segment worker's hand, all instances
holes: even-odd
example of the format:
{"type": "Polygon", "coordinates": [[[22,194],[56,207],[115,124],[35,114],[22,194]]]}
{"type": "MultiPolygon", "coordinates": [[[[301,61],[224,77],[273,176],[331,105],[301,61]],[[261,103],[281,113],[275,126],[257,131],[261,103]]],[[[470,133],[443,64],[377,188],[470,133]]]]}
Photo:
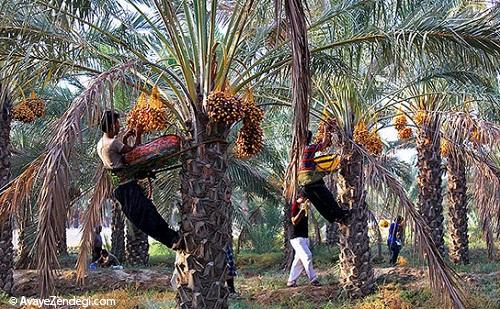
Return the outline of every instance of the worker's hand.
{"type": "Polygon", "coordinates": [[[304,201],[306,202],[301,203],[300,209],[304,210],[307,213],[305,214],[309,214],[310,209],[310,205],[308,201],[304,201]]]}
{"type": "Polygon", "coordinates": [[[125,133],[124,135],[124,139],[128,138],[135,135],[135,130],[133,129],[128,129],[125,133]]]}
{"type": "Polygon", "coordinates": [[[337,126],[337,122],[336,118],[330,118],[328,121],[327,125],[324,127],[330,130],[335,128],[337,126]]]}
{"type": "Polygon", "coordinates": [[[142,134],[144,131],[144,126],[140,124],[139,124],[136,129],[136,134],[138,135],[142,135],[142,134]]]}

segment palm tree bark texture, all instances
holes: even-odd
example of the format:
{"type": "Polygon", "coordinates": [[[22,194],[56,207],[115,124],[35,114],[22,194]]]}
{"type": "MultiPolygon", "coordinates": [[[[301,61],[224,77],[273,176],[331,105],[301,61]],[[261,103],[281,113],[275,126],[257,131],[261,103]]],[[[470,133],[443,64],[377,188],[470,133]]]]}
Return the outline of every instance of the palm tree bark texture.
{"type": "Polygon", "coordinates": [[[143,265],[141,266],[148,265],[149,259],[149,250],[148,235],[138,229],[135,225],[128,221],[127,229],[126,242],[126,262],[130,265],[136,266],[143,265]]]}
{"type": "Polygon", "coordinates": [[[282,266],[287,273],[289,271],[293,262],[294,255],[294,251],[290,243],[290,239],[292,234],[291,213],[291,204],[286,201],[284,209],[283,223],[284,239],[284,257],[283,261],[282,266]]]}
{"type": "Polygon", "coordinates": [[[433,240],[441,255],[444,256],[445,252],[444,241],[443,237],[444,231],[443,224],[442,187],[442,163],[440,151],[439,118],[428,116],[418,129],[417,140],[416,142],[418,174],[417,178],[418,190],[418,201],[417,206],[420,213],[429,227],[433,240]]]}
{"type": "Polygon", "coordinates": [[[341,267],[340,281],[348,297],[353,298],[358,298],[366,295],[371,292],[374,286],[374,274],[371,262],[371,256],[368,233],[368,212],[366,207],[363,179],[363,160],[361,155],[354,144],[346,144],[344,147],[344,156],[341,162],[339,182],[341,188],[339,194],[341,207],[351,209],[351,217],[348,225],[339,224],[340,269],[341,267]]]}
{"type": "Polygon", "coordinates": [[[466,198],[467,182],[465,168],[465,161],[462,155],[456,152],[452,152],[448,157],[447,162],[448,186],[448,201],[450,222],[449,227],[451,239],[450,254],[450,259],[457,264],[469,264],[468,238],[467,197],[466,198]]]}
{"type": "MultiPolygon", "coordinates": [[[[182,167],[180,172],[182,205],[180,209],[181,217],[181,235],[186,249],[178,252],[175,266],[178,273],[177,282],[177,300],[179,308],[227,308],[228,291],[225,286],[226,266],[226,257],[225,248],[230,240],[231,212],[231,193],[230,184],[226,173],[228,161],[227,142],[211,142],[195,146],[189,141],[185,141],[184,149],[193,147],[191,151],[185,152],[181,157],[182,167]]],[[[208,140],[209,136],[203,139],[208,140]]]]}
{"type": "MultiPolygon", "coordinates": [[[[14,251],[13,249],[12,236],[12,218],[9,216],[1,221],[0,222],[0,290],[10,294],[13,284],[14,251]]],[[[0,187],[3,187],[9,181],[10,175],[10,131],[11,119],[9,98],[0,103],[0,187]]],[[[1,94],[0,92],[0,97],[5,97],[1,94]]]]}
{"type": "MultiPolygon", "coordinates": [[[[339,241],[339,227],[337,223],[327,223],[326,228],[326,243],[331,246],[337,245],[339,241]]],[[[335,175],[337,175],[332,173],[332,174],[327,175],[324,179],[327,187],[333,195],[337,198],[338,194],[337,189],[337,179],[335,175]]]]}

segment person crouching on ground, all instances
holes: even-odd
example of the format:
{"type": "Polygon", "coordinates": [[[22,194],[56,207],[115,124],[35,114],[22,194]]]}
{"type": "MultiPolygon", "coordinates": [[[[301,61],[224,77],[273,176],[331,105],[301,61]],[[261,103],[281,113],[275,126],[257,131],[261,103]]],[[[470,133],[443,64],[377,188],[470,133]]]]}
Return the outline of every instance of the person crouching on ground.
{"type": "Polygon", "coordinates": [[[123,162],[123,155],[130,151],[135,147],[141,143],[142,128],[137,128],[137,133],[133,130],[128,130],[124,135],[122,141],[117,138],[120,131],[119,113],[111,111],[105,111],[101,120],[101,128],[104,133],[97,145],[97,152],[103,163],[104,167],[110,171],[115,185],[114,196],[119,203],[124,214],[138,229],[172,249],[176,250],[180,249],[180,237],[178,233],[170,228],[167,222],[161,217],[153,203],[146,195],[144,191],[138,183],[138,179],[130,178],[121,173],[126,167],[123,162]],[[135,135],[135,143],[133,147],[128,145],[128,139],[135,135]]]}
{"type": "Polygon", "coordinates": [[[389,228],[389,233],[387,243],[389,250],[391,254],[390,264],[395,266],[397,262],[398,256],[402,246],[402,237],[404,230],[402,225],[403,223],[403,218],[399,215],[391,224],[389,228]]]}
{"type": "Polygon", "coordinates": [[[313,265],[312,254],[309,248],[308,227],[308,219],[309,203],[304,197],[299,197],[292,205],[292,215],[291,219],[292,225],[292,234],[290,242],[295,252],[287,284],[288,287],[297,287],[296,282],[304,269],[312,286],[321,286],[320,282],[318,281],[316,272],[314,270],[313,265]]]}
{"type": "Polygon", "coordinates": [[[102,249],[101,251],[101,255],[97,261],[96,262],[96,263],[99,267],[106,268],[114,266],[119,266],[120,264],[117,258],[113,254],[108,252],[106,249],[102,249]]]}

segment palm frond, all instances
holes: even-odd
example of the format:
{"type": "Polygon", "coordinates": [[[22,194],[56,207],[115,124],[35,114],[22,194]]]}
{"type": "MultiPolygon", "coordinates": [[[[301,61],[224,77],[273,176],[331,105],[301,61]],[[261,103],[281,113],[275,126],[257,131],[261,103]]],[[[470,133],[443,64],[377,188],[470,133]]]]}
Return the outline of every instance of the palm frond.
{"type": "Polygon", "coordinates": [[[369,185],[378,190],[383,192],[384,190],[400,202],[401,209],[411,221],[413,227],[414,235],[421,256],[427,261],[429,274],[430,283],[433,291],[439,291],[444,293],[445,302],[448,306],[456,308],[466,308],[466,299],[463,284],[457,273],[445,263],[432,239],[429,228],[422,217],[417,211],[415,206],[412,201],[408,198],[406,193],[400,182],[375,159],[366,155],[368,163],[367,170],[367,177],[369,185]]]}
{"type": "Polygon", "coordinates": [[[77,141],[81,139],[81,119],[87,115],[89,126],[99,123],[103,107],[95,101],[102,100],[102,96],[106,86],[112,86],[114,82],[126,81],[125,73],[133,68],[133,63],[127,63],[99,75],[82,94],[77,97],[57,124],[57,131],[47,148],[47,153],[39,167],[42,182],[38,202],[40,208],[39,215],[38,235],[35,243],[38,249],[38,268],[40,272],[40,287],[42,297],[50,295],[53,289],[53,276],[51,268],[57,263],[57,242],[56,235],[60,235],[59,227],[64,226],[61,222],[66,215],[66,207],[69,203],[68,188],[70,181],[70,157],[74,153],[73,149],[77,141]]]}
{"type": "Polygon", "coordinates": [[[295,195],[298,164],[303,148],[306,143],[307,133],[309,122],[309,103],[311,90],[310,69],[310,57],[308,45],[307,30],[305,20],[305,14],[301,0],[284,0],[285,12],[290,28],[290,32],[292,51],[292,106],[293,110],[292,143],[290,158],[290,162],[285,180],[285,194],[288,199],[292,199],[295,195]]]}
{"type": "Polygon", "coordinates": [[[112,186],[109,174],[101,165],[96,174],[95,181],[96,185],[88,207],[85,212],[84,221],[82,229],[82,238],[80,244],[80,250],[76,265],[78,281],[83,282],[88,265],[88,253],[92,247],[95,230],[100,224],[101,220],[101,209],[107,199],[111,198],[111,190],[112,186]]]}
{"type": "Polygon", "coordinates": [[[41,155],[35,160],[17,177],[2,188],[0,188],[0,206],[0,219],[11,214],[16,214],[24,203],[31,197],[31,193],[41,170],[41,165],[45,159],[45,155],[41,155]]]}

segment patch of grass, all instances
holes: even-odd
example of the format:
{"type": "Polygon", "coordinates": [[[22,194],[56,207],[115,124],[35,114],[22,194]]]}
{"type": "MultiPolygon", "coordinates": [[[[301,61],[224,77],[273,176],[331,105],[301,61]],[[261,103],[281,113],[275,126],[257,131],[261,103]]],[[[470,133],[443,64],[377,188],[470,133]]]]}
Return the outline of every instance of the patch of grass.
{"type": "Polygon", "coordinates": [[[269,252],[261,254],[245,252],[241,252],[236,258],[237,266],[240,271],[264,270],[272,268],[276,268],[280,265],[283,260],[283,252],[269,252]]]}
{"type": "Polygon", "coordinates": [[[431,291],[427,288],[424,288],[420,289],[406,289],[401,291],[400,294],[401,298],[406,301],[417,307],[419,307],[423,306],[431,300],[433,296],[432,295],[431,291]]]}
{"type": "Polygon", "coordinates": [[[337,264],[339,259],[339,250],[337,245],[333,247],[328,245],[315,245],[312,250],[313,256],[313,262],[314,266],[319,267],[331,267],[337,264]]]}
{"type": "MultiPolygon", "coordinates": [[[[107,292],[88,293],[76,296],[78,298],[89,298],[95,300],[111,299],[115,301],[115,305],[111,308],[125,309],[126,308],[143,308],[147,309],[160,308],[175,308],[175,292],[171,291],[160,291],[148,290],[144,291],[131,288],[129,289],[119,289],[107,292]]],[[[61,298],[72,298],[74,295],[66,295],[61,298]]],[[[104,305],[103,308],[107,308],[104,305]]]]}
{"type": "Polygon", "coordinates": [[[154,242],[150,243],[149,252],[149,264],[153,266],[163,266],[172,267],[175,261],[176,252],[175,252],[159,242],[154,242]]]}

